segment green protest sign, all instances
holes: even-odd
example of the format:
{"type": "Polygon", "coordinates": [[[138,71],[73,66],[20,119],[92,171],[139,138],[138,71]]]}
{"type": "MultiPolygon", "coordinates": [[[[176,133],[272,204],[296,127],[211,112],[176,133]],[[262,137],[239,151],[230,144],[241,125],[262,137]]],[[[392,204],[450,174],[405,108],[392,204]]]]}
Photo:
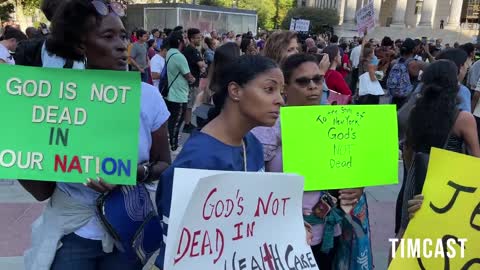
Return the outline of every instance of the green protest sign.
{"type": "Polygon", "coordinates": [[[0,142],[0,178],[42,180],[85,183],[87,178],[103,177],[108,183],[121,184],[135,184],[138,153],[138,139],[141,87],[138,74],[128,72],[39,68],[4,65],[0,65],[0,100],[2,131],[2,138],[0,142]]]}
{"type": "Polygon", "coordinates": [[[317,106],[285,107],[281,109],[281,123],[283,162],[283,172],[300,174],[305,177],[305,191],[362,187],[389,184],[394,184],[398,182],[398,145],[397,118],[395,106],[389,105],[355,105],[351,106],[317,106]]]}

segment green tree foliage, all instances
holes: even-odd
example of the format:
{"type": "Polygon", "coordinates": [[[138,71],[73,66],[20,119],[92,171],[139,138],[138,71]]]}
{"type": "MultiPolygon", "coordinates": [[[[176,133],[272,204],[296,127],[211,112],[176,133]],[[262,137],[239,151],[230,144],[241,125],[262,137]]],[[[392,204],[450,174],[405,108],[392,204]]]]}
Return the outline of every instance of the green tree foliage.
{"type": "Polygon", "coordinates": [[[10,13],[11,14],[14,12],[15,8],[15,6],[11,3],[6,0],[0,0],[0,20],[3,21],[7,21],[11,19],[10,13]]]}
{"type": "Polygon", "coordinates": [[[30,16],[34,14],[36,9],[40,8],[41,0],[16,0],[17,4],[17,6],[22,4],[24,15],[30,16]]]}
{"type": "Polygon", "coordinates": [[[199,3],[203,5],[217,6],[230,7],[237,5],[238,8],[243,9],[256,10],[258,15],[258,26],[263,29],[267,29],[269,30],[273,29],[275,25],[276,13],[276,5],[278,1],[278,14],[277,25],[280,25],[287,13],[289,9],[293,7],[296,2],[295,0],[200,0],[199,3]]]}
{"type": "Polygon", "coordinates": [[[223,6],[225,5],[225,1],[219,0],[201,0],[196,3],[199,3],[200,5],[217,6],[223,6]]]}
{"type": "Polygon", "coordinates": [[[336,10],[332,9],[322,9],[306,7],[299,7],[301,8],[296,8],[289,10],[283,20],[282,25],[282,29],[289,29],[291,20],[293,18],[297,18],[301,19],[310,20],[311,30],[318,33],[322,32],[324,25],[338,25],[339,21],[339,16],[336,10]]]}

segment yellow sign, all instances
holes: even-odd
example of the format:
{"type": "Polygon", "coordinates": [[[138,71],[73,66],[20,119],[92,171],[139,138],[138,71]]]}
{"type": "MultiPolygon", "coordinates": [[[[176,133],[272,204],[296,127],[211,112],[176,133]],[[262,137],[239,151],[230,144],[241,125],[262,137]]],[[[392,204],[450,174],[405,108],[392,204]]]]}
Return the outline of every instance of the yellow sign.
{"type": "Polygon", "coordinates": [[[421,208],[410,222],[403,239],[399,247],[388,270],[441,270],[445,269],[458,270],[480,270],[480,159],[443,150],[432,148],[427,176],[423,189],[424,201],[421,208]]]}
{"type": "Polygon", "coordinates": [[[288,106],[281,109],[281,125],[283,160],[283,172],[288,173],[295,173],[305,177],[305,190],[310,191],[361,187],[392,184],[398,183],[398,137],[396,108],[392,105],[353,105],[351,106],[308,106],[294,107],[288,106]]]}

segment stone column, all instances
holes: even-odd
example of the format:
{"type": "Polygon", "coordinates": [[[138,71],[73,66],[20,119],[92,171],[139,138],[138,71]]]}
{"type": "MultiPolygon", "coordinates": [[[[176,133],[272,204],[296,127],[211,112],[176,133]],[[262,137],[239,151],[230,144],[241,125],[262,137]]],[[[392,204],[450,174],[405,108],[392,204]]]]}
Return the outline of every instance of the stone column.
{"type": "Polygon", "coordinates": [[[460,18],[464,1],[462,0],[452,0],[452,1],[449,18],[448,17],[448,22],[445,28],[452,29],[456,29],[460,27],[460,18]]]}
{"type": "MultiPolygon", "coordinates": [[[[394,11],[393,12],[394,14],[392,24],[389,26],[393,27],[397,27],[401,28],[405,27],[405,17],[407,6],[408,1],[406,0],[397,0],[394,11]]],[[[432,0],[426,0],[429,1],[434,1],[432,0]]]]}
{"type": "Polygon", "coordinates": [[[419,27],[432,28],[432,20],[433,20],[436,7],[437,3],[437,0],[424,0],[423,3],[420,21],[418,25],[419,27]]]}
{"type": "Polygon", "coordinates": [[[380,15],[382,0],[374,0],[375,19],[375,25],[378,26],[380,25],[380,15]]]}
{"type": "Polygon", "coordinates": [[[355,18],[356,14],[357,0],[345,0],[346,2],[345,9],[344,24],[353,25],[355,25],[355,18]]]}

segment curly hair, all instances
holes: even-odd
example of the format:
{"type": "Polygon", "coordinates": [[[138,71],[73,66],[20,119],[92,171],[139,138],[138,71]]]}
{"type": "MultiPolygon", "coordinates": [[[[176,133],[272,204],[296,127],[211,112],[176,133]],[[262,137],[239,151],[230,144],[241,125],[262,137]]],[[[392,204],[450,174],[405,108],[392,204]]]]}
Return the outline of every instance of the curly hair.
{"type": "Polygon", "coordinates": [[[76,49],[86,40],[87,33],[95,30],[95,28],[101,21],[103,16],[97,13],[97,12],[91,1],[79,0],[69,0],[60,4],[53,17],[51,27],[51,33],[46,42],[46,47],[48,51],[64,58],[78,61],[82,61],[84,59],[84,55],[76,49]]]}
{"type": "Polygon", "coordinates": [[[454,117],[457,112],[457,96],[459,89],[457,77],[458,70],[456,64],[449,60],[439,60],[432,63],[424,72],[422,82],[421,96],[417,101],[408,119],[407,136],[406,144],[416,152],[429,153],[431,147],[443,148],[448,135],[456,120],[454,117]]]}
{"type": "Polygon", "coordinates": [[[287,50],[291,40],[297,39],[297,33],[290,31],[278,31],[269,36],[266,42],[265,46],[263,50],[263,55],[273,60],[278,64],[281,64],[286,57],[285,56],[286,49],[287,50]]]}

